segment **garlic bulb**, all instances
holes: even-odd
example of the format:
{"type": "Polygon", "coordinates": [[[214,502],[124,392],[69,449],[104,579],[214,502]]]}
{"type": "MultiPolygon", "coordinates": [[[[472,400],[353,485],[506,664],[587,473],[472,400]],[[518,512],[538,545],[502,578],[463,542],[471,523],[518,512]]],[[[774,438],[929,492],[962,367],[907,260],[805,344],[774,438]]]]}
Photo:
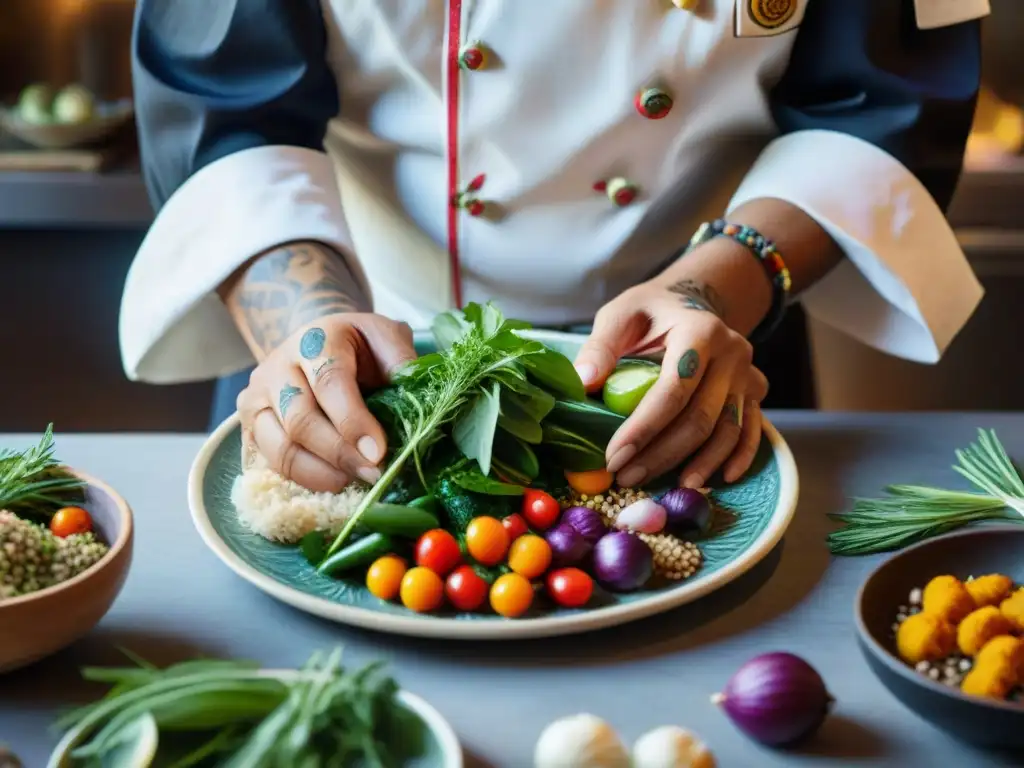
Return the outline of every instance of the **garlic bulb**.
{"type": "Polygon", "coordinates": [[[628,752],[617,734],[608,723],[591,714],[578,714],[554,721],[545,728],[536,745],[534,759],[535,768],[630,768],[630,760],[628,752]]]}
{"type": "Polygon", "coordinates": [[[703,742],[688,730],[675,726],[661,726],[650,731],[639,738],[633,746],[633,768],[715,768],[716,762],[711,752],[703,742]]]}

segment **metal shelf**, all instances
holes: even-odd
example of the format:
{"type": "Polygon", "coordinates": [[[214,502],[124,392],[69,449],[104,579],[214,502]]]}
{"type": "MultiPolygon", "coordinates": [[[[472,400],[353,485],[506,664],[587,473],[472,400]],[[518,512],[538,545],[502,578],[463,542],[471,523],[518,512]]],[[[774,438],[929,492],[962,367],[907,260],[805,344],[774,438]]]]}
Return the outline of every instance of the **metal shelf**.
{"type": "Polygon", "coordinates": [[[147,228],[154,217],[139,169],[130,168],[106,173],[56,172],[0,172],[0,228],[28,229],[33,228],[79,229],[147,228]]]}

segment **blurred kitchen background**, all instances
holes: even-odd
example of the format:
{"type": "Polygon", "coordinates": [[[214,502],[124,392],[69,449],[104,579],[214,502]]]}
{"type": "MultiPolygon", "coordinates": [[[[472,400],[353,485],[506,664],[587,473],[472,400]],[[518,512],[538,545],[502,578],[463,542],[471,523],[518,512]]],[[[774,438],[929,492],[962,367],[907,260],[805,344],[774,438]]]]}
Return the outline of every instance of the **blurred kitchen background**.
{"type": "MultiPolygon", "coordinates": [[[[88,150],[42,150],[0,131],[0,432],[39,431],[51,420],[63,431],[149,430],[194,431],[206,429],[211,384],[159,387],[131,384],[123,377],[117,344],[117,316],[125,273],[152,217],[137,160],[134,127],[129,119],[88,150]]],[[[986,27],[985,85],[965,172],[950,216],[988,293],[982,306],[939,367],[927,367],[886,358],[824,327],[811,326],[808,337],[818,353],[813,372],[803,342],[803,317],[794,314],[785,333],[773,342],[772,355],[794,361],[789,370],[806,371],[781,387],[788,394],[776,405],[830,409],[905,410],[1024,409],[1024,358],[1018,345],[1024,333],[1024,70],[1019,64],[1024,31],[1020,0],[992,0],[993,16],[986,27]]],[[[9,106],[29,83],[47,82],[59,87],[78,82],[106,103],[131,97],[128,49],[134,0],[0,0],[0,102],[9,106]]]]}

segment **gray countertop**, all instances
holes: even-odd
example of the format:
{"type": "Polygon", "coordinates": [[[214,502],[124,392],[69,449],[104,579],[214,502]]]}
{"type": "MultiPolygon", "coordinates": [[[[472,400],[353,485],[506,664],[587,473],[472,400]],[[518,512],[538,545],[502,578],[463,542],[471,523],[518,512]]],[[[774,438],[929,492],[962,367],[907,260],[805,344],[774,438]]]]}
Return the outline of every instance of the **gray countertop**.
{"type": "MultiPolygon", "coordinates": [[[[184,485],[202,436],[58,436],[58,453],[66,462],[105,479],[125,495],[136,512],[137,551],[128,582],[109,615],[85,641],[34,667],[0,678],[0,735],[31,768],[41,768],[55,739],[46,730],[57,709],[96,693],[77,682],[77,666],[118,662],[118,645],[162,663],[197,654],[251,657],[272,666],[298,665],[314,650],[343,642],[353,663],[380,656],[390,661],[401,684],[431,701],[458,731],[471,765],[529,767],[537,734],[553,718],[586,710],[608,719],[628,741],[657,724],[676,723],[693,729],[709,742],[722,768],[771,768],[775,766],[898,766],[902,768],[985,768],[1017,764],[1012,757],[982,754],[952,740],[911,714],[876,681],[858,653],[852,620],[853,596],[877,558],[831,559],[825,545],[828,512],[840,510],[851,495],[876,495],[887,482],[950,484],[952,451],[973,441],[977,426],[994,427],[1012,454],[1024,458],[1024,414],[868,415],[777,413],[771,415],[794,450],[801,476],[801,497],[795,520],[777,550],[740,580],[697,603],[653,619],[587,636],[514,643],[460,643],[398,638],[333,625],[279,604],[235,576],[206,549],[190,523],[184,485]],[[839,704],[814,741],[797,752],[771,752],[742,737],[708,699],[752,655],[776,649],[799,653],[819,669],[839,704]]],[[[27,445],[29,436],[0,436],[0,445],[27,445]]]]}

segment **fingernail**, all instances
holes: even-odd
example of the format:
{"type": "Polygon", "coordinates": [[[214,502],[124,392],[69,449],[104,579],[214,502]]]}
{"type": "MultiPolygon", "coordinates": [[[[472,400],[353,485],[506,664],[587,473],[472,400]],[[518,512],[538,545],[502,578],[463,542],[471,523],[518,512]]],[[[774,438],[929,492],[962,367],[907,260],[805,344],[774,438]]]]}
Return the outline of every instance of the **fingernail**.
{"type": "Polygon", "coordinates": [[[381,471],[376,467],[360,467],[357,471],[357,475],[366,483],[372,485],[376,483],[381,478],[381,471]]]}
{"type": "Polygon", "coordinates": [[[585,385],[589,384],[597,377],[597,370],[595,365],[588,363],[575,365],[578,374],[585,385]]]}
{"type": "Polygon", "coordinates": [[[357,448],[360,454],[368,461],[374,464],[378,463],[380,459],[380,450],[375,440],[369,436],[362,436],[357,443],[357,448]]]}
{"type": "Polygon", "coordinates": [[[647,474],[646,468],[642,466],[633,466],[626,470],[617,477],[618,486],[628,488],[640,484],[645,478],[647,474]]]}
{"type": "Polygon", "coordinates": [[[698,473],[691,473],[684,478],[682,482],[682,488],[698,489],[703,487],[704,480],[698,473]]]}
{"type": "Polygon", "coordinates": [[[623,467],[634,457],[637,452],[636,446],[628,444],[618,450],[607,463],[607,471],[614,473],[623,467]]]}

